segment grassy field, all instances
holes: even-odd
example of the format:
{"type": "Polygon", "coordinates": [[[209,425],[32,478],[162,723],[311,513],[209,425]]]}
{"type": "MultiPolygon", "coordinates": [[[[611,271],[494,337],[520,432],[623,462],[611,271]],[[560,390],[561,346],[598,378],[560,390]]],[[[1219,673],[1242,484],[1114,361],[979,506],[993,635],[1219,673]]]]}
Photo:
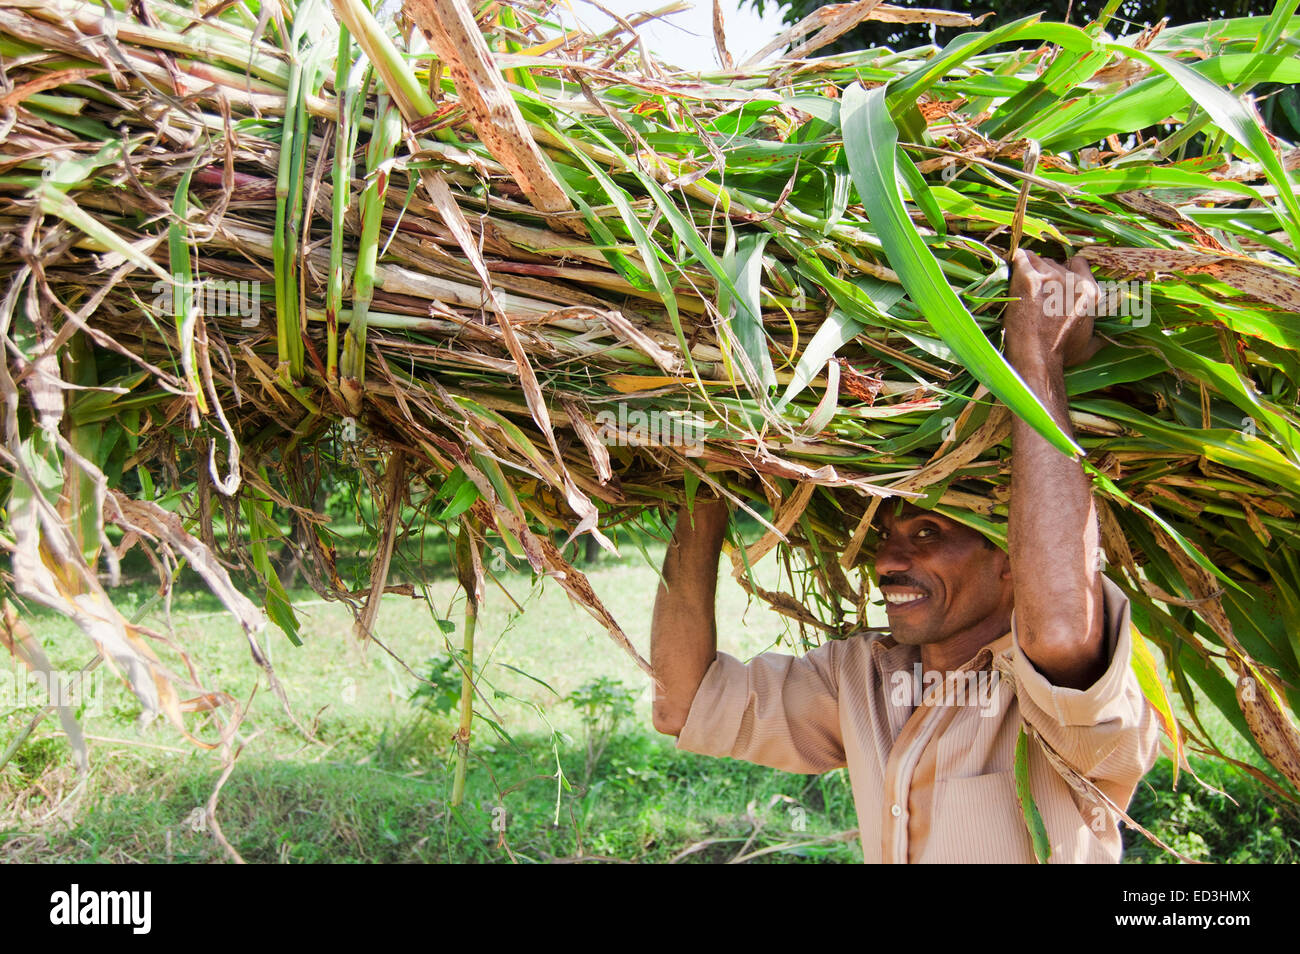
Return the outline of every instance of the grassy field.
{"type": "MultiPolygon", "coordinates": [[[[217,817],[226,838],[248,862],[857,861],[856,820],[846,773],[807,777],[680,752],[650,727],[648,680],[586,613],[571,605],[556,583],[504,573],[502,581],[527,612],[521,615],[500,591],[490,591],[480,620],[477,659],[481,677],[466,801],[458,811],[448,809],[457,674],[448,654],[460,641],[460,612],[450,580],[432,585],[426,601],[386,596],[376,632],[386,651],[356,644],[347,608],[298,592],[303,647],[295,648],[275,629],[265,639],[297,720],[311,730],[305,738],[262,682],[240,731],[249,740],[221,792],[217,817]],[[429,605],[456,629],[437,625],[429,605]]],[[[80,790],[55,719],[43,722],[0,772],[0,861],[209,862],[228,859],[201,817],[222,768],[216,754],[197,750],[163,722],[137,727],[138,703],[107,679],[102,705],[84,715],[93,766],[80,790]]],[[[1135,797],[1134,816],[1184,853],[1210,861],[1293,861],[1300,858],[1300,822],[1294,809],[1277,806],[1240,772],[1196,762],[1199,776],[1228,795],[1213,794],[1185,775],[1174,792],[1168,762],[1162,760],[1135,797]]],[[[169,621],[156,612],[150,618],[193,655],[207,681],[245,701],[253,691],[257,673],[238,628],[191,578],[179,587],[169,621]]],[[[591,569],[591,581],[645,652],[657,576],[632,548],[621,560],[604,557],[591,569]]],[[[717,606],[721,648],[745,658],[791,638],[781,617],[748,602],[739,587],[724,578],[717,606]]],[[[55,662],[72,669],[87,661],[86,644],[62,618],[40,617],[36,628],[55,662]]],[[[31,707],[0,711],[0,750],[4,750],[35,713],[31,707]]],[[[1129,861],[1170,860],[1139,836],[1130,839],[1129,861]]],[[[150,590],[143,583],[125,593],[124,606],[143,603],[150,590]]],[[[214,730],[199,717],[197,735],[212,739],[214,730]]]]}

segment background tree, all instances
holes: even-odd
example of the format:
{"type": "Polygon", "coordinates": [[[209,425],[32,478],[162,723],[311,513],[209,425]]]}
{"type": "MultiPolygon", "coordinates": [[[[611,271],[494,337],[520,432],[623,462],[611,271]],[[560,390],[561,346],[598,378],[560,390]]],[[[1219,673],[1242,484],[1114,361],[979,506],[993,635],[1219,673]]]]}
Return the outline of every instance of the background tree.
{"type": "MultiPolygon", "coordinates": [[[[1168,19],[1170,26],[1248,16],[1266,16],[1273,13],[1275,0],[1185,0],[1176,4],[1165,0],[1125,0],[1111,19],[1109,30],[1119,35],[1168,19]]],[[[978,29],[987,29],[1038,13],[1046,19],[1083,25],[1093,21],[1107,0],[919,0],[894,0],[895,5],[947,10],[976,16],[993,13],[978,29]]],[[[868,21],[812,54],[822,56],[881,47],[902,51],[932,43],[940,47],[969,28],[935,26],[927,24],[901,24],[868,21]]],[[[1300,86],[1262,82],[1252,89],[1263,122],[1273,133],[1293,144],[1300,140],[1300,86]]],[[[743,0],[761,14],[771,5],[781,10],[783,21],[792,25],[825,5],[819,0],[743,0]]]]}
{"type": "MultiPolygon", "coordinates": [[[[988,28],[1038,13],[1049,19],[1081,25],[1091,21],[1105,4],[1105,0],[926,0],[922,3],[901,0],[895,5],[947,10],[976,16],[993,12],[983,27],[988,28]]],[[[1185,0],[1176,4],[1165,0],[1125,0],[1111,21],[1117,28],[1127,23],[1141,27],[1168,17],[1171,25],[1272,13],[1272,0],[1185,0]]],[[[868,21],[820,51],[819,55],[878,47],[901,50],[934,42],[941,46],[963,30],[959,28],[933,27],[927,24],[896,24],[868,21]]],[[[786,23],[793,24],[825,5],[817,0],[745,0],[761,14],[770,6],[779,8],[786,23]]]]}

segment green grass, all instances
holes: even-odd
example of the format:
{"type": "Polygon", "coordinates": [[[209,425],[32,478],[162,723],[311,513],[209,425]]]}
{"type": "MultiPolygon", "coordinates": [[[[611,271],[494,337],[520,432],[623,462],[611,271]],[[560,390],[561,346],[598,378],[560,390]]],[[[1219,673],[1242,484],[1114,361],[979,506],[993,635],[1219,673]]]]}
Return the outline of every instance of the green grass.
{"type": "MultiPolygon", "coordinates": [[[[722,861],[773,846],[813,842],[763,857],[768,860],[812,859],[851,862],[862,857],[856,840],[835,837],[856,825],[849,786],[842,772],[820,778],[788,775],[736,762],[720,773],[714,760],[677,752],[664,741],[638,730],[615,738],[592,785],[557,793],[548,738],[521,737],[519,748],[490,755],[490,771],[480,765],[472,774],[466,802],[458,812],[449,810],[443,798],[451,774],[442,764],[419,775],[373,764],[286,762],[258,755],[242,763],[222,792],[218,819],[227,837],[248,862],[487,862],[568,860],[667,861],[679,856],[694,861],[722,861]],[[512,789],[503,795],[492,786],[492,776],[512,789]]],[[[202,862],[222,860],[224,855],[193,814],[210,794],[214,773],[193,759],[177,771],[98,773],[98,781],[111,780],[119,790],[130,780],[132,789],[106,792],[87,804],[69,828],[13,829],[0,835],[0,856],[7,861],[77,860],[91,862],[161,861],[202,862]]],[[[581,772],[581,755],[570,751],[562,760],[571,772],[581,772]]],[[[435,751],[416,749],[440,762],[435,751]]]]}
{"type": "MultiPolygon", "coordinates": [[[[1226,863],[1300,863],[1300,810],[1269,796],[1261,786],[1244,773],[1220,763],[1195,758],[1191,763],[1200,781],[1181,775],[1178,790],[1172,789],[1172,762],[1161,758],[1139,787],[1129,812],[1173,848],[1195,861],[1226,863]]],[[[1126,833],[1126,861],[1137,863],[1176,863],[1174,858],[1136,833],[1126,833]]]]}
{"type": "MultiPolygon", "coordinates": [[[[556,584],[505,573],[502,581],[528,612],[521,617],[500,592],[490,591],[480,621],[479,662],[483,663],[466,800],[460,811],[449,811],[454,694],[433,689],[416,704],[410,700],[419,682],[378,646],[358,647],[346,608],[295,592],[305,646],[296,650],[275,630],[264,640],[298,718],[315,729],[312,740],[304,739],[263,684],[240,731],[251,739],[219,797],[218,821],[231,844],[249,862],[490,862],[601,859],[613,861],[858,861],[857,823],[846,773],[809,777],[680,752],[651,729],[648,681],[587,614],[573,606],[556,584]],[[577,705],[603,675],[605,693],[628,689],[626,714],[577,705]],[[588,764],[587,732],[606,733],[609,744],[594,766],[588,764]]],[[[217,755],[193,749],[166,723],[137,729],[138,704],[119,686],[110,684],[102,711],[86,714],[93,770],[85,790],[76,794],[68,750],[53,719],[44,721],[0,775],[0,861],[208,862],[227,857],[194,812],[208,801],[221,767],[217,755]]],[[[1236,799],[1236,806],[1185,776],[1172,792],[1168,762],[1161,761],[1137,794],[1133,815],[1184,853],[1209,860],[1292,861],[1300,854],[1300,821],[1237,771],[1196,761],[1197,774],[1236,799]]],[[[187,580],[173,603],[171,633],[197,660],[207,681],[246,701],[257,677],[241,633],[198,587],[187,580]]],[[[412,669],[443,686],[457,679],[448,648],[459,643],[459,610],[452,581],[439,581],[427,593],[438,617],[458,624],[444,634],[422,601],[390,596],[384,601],[376,636],[412,669]]],[[[645,653],[657,576],[639,555],[604,559],[589,569],[594,588],[633,629],[628,634],[645,653]]],[[[724,576],[718,606],[721,648],[746,658],[790,638],[782,618],[755,604],[724,576]]],[[[56,664],[79,667],[87,654],[65,619],[39,616],[36,629],[56,664]]],[[[0,749],[29,721],[34,709],[0,712],[0,749]]],[[[1138,836],[1128,838],[1130,861],[1168,860],[1138,836]]],[[[141,586],[124,594],[122,606],[141,605],[149,593],[141,586]]],[[[202,717],[190,717],[201,738],[214,735],[202,717]]],[[[168,621],[155,614],[150,624],[165,630],[168,621]]]]}

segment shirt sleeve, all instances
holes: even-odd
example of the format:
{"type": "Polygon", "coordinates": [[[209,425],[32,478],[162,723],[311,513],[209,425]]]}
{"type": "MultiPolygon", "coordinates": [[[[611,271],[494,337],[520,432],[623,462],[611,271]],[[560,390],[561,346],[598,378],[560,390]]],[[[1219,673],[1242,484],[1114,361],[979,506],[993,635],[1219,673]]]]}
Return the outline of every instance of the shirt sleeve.
{"type": "Polygon", "coordinates": [[[1053,685],[1034,665],[1021,649],[1013,612],[1012,621],[1012,664],[1016,679],[1018,703],[1024,717],[1066,762],[1081,774],[1104,786],[1119,804],[1126,804],[1141,778],[1151,767],[1158,752],[1160,729],[1131,669],[1132,639],[1128,598],[1111,580],[1102,577],[1104,620],[1108,661],[1106,670],[1091,687],[1082,690],[1053,685]]]}
{"type": "Polygon", "coordinates": [[[701,754],[731,757],[792,772],[808,774],[825,772],[846,765],[839,715],[838,682],[838,641],[830,641],[801,657],[772,653],[762,654],[747,664],[720,652],[700,684],[676,747],[701,754]]]}

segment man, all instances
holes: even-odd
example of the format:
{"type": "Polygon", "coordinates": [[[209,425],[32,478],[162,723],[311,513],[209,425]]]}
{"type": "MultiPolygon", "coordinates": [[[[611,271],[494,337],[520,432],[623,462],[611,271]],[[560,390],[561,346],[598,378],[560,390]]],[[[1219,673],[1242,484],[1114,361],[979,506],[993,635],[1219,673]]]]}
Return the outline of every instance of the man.
{"type": "MultiPolygon", "coordinates": [[[[651,662],[658,680],[653,716],[658,731],[678,736],[678,747],[812,774],[847,765],[858,813],[864,857],[869,862],[1033,862],[1032,840],[1014,788],[1014,750],[1023,725],[1030,726],[1029,771],[1031,791],[1047,832],[1052,862],[1117,862],[1122,851],[1117,817],[1097,792],[1123,807],[1156,756],[1158,728],[1131,671],[1128,601],[1100,572],[1099,532],[1088,479],[1080,465],[1059,452],[1017,418],[1014,429],[1008,554],[954,520],[908,505],[883,504],[875,568],[891,631],[830,641],[801,658],[766,653],[746,665],[716,649],[714,594],[727,510],[723,502],[697,502],[692,514],[680,513],[654,607],[651,662]],[[909,691],[919,666],[927,688],[944,679],[951,689],[922,695],[909,691]],[[963,681],[978,688],[958,696],[963,681]]],[[[1069,428],[1063,369],[1090,355],[1097,287],[1085,262],[1077,257],[1066,267],[1019,251],[1004,321],[1006,357],[1063,428],[1069,428]]]]}

